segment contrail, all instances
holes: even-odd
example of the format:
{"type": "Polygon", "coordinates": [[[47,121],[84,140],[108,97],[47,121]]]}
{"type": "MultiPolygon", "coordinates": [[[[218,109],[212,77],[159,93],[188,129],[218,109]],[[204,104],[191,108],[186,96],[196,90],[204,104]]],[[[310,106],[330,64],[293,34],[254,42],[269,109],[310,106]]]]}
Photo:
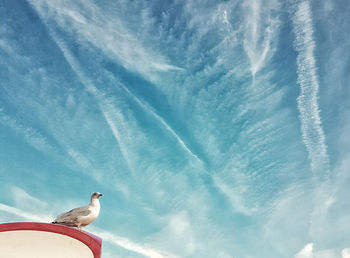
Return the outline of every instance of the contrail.
{"type": "MultiPolygon", "coordinates": [[[[50,35],[54,40],[60,49],[68,63],[79,78],[85,87],[87,91],[91,93],[98,101],[98,104],[102,113],[114,136],[119,145],[124,159],[127,161],[129,168],[132,167],[132,163],[128,158],[129,155],[127,154],[119,131],[115,123],[115,119],[113,115],[119,114],[114,108],[112,103],[107,99],[102,97],[102,95],[99,90],[95,87],[90,79],[85,76],[81,70],[80,66],[68,49],[65,44],[50,27],[51,26],[46,25],[50,35]]],[[[163,118],[158,115],[152,108],[142,102],[133,94],[121,83],[120,83],[123,88],[129,95],[133,97],[136,102],[143,108],[150,113],[173,135],[185,151],[196,160],[201,163],[202,162],[198,156],[192,152],[189,148],[176,132],[165,122],[163,118]]],[[[39,16],[44,20],[46,19],[39,16]]]]}
{"type": "MultiPolygon", "coordinates": [[[[125,160],[127,160],[130,166],[132,162],[128,161],[128,156],[125,152],[125,148],[121,147],[123,146],[119,131],[114,122],[111,113],[115,114],[119,113],[114,110],[114,109],[112,104],[107,100],[103,101],[103,105],[100,104],[101,98],[101,94],[98,90],[93,84],[90,79],[86,78],[84,74],[82,73],[79,64],[75,60],[75,59],[70,53],[65,45],[62,41],[58,39],[54,32],[51,32],[52,35],[63,54],[70,65],[88,91],[98,100],[100,108],[104,117],[117,141],[120,146],[125,160]]],[[[124,85],[120,83],[125,91],[134,98],[135,101],[142,107],[149,112],[159,121],[163,124],[166,128],[177,140],[184,149],[193,157],[198,161],[201,162],[198,156],[193,153],[171,127],[157,114],[149,107],[143,103],[127,89],[124,85]]]]}
{"type": "Polygon", "coordinates": [[[324,171],[329,169],[329,158],[327,152],[327,147],[325,143],[325,137],[321,122],[318,100],[319,81],[318,80],[316,70],[316,60],[314,55],[315,43],[313,36],[313,32],[312,15],[309,2],[305,1],[298,4],[293,19],[293,23],[295,36],[294,47],[298,53],[297,58],[297,81],[300,86],[300,94],[297,100],[299,115],[301,122],[301,127],[303,142],[307,149],[311,163],[311,167],[314,172],[324,171]]]}
{"type": "Polygon", "coordinates": [[[53,39],[62,53],[68,63],[72,69],[81,81],[86,90],[93,95],[96,99],[99,107],[116,140],[120,148],[120,150],[124,160],[125,160],[130,171],[131,171],[132,163],[129,158],[125,145],[122,140],[119,132],[111,116],[111,113],[117,114],[109,100],[104,98],[97,88],[93,84],[91,80],[87,78],[81,71],[80,65],[76,61],[74,57],[73,57],[68,49],[65,44],[49,26],[45,23],[45,19],[41,17],[39,9],[37,10],[38,14],[44,22],[48,30],[50,35],[53,39]]]}
{"type": "Polygon", "coordinates": [[[51,32],[51,36],[55,39],[56,43],[61,50],[64,56],[74,72],[75,72],[88,92],[90,92],[96,99],[99,107],[116,140],[120,148],[123,158],[127,163],[130,170],[132,163],[129,158],[129,156],[124,145],[118,129],[113,120],[111,113],[115,115],[115,114],[119,113],[115,111],[113,106],[108,99],[102,99],[102,95],[99,91],[93,84],[90,79],[86,78],[84,74],[81,72],[81,68],[62,41],[58,39],[54,32],[51,32]]]}
{"type": "Polygon", "coordinates": [[[151,107],[147,104],[144,103],[137,97],[132,93],[130,91],[127,87],[120,82],[119,83],[124,90],[140,105],[143,109],[150,113],[173,135],[185,151],[191,156],[197,160],[197,161],[202,162],[200,158],[195,154],[194,154],[180,137],[169,125],[165,120],[154,111],[152,107],[151,107]]]}

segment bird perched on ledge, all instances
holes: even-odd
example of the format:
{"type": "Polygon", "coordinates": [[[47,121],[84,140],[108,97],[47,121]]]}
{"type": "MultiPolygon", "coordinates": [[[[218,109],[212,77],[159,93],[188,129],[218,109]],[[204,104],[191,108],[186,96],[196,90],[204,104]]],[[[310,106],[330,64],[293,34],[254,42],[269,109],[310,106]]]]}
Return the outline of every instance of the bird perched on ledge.
{"type": "Polygon", "coordinates": [[[98,217],[100,210],[100,204],[99,199],[102,195],[102,194],[98,192],[94,192],[91,197],[91,201],[89,205],[73,209],[69,211],[58,216],[52,223],[55,224],[59,224],[71,227],[76,227],[79,229],[93,222],[98,217]]]}

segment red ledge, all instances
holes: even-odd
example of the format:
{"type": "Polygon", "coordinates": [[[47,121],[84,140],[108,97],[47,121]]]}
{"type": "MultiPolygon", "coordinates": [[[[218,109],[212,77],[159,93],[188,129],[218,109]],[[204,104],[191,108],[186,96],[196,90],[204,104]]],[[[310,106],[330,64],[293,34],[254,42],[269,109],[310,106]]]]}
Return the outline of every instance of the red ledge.
{"type": "Polygon", "coordinates": [[[55,224],[42,223],[28,222],[17,222],[15,223],[8,223],[0,224],[0,232],[8,231],[23,230],[43,231],[55,233],[65,235],[71,237],[80,241],[90,248],[95,258],[101,258],[101,253],[102,239],[94,235],[84,231],[69,227],[61,225],[55,224]]]}

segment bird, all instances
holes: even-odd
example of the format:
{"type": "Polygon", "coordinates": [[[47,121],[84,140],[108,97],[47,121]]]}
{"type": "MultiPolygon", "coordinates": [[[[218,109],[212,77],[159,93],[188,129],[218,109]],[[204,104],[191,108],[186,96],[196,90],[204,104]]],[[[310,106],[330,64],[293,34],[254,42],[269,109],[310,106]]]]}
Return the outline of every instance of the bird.
{"type": "Polygon", "coordinates": [[[104,195],[98,192],[94,192],[91,196],[91,200],[89,205],[73,209],[65,213],[60,214],[52,223],[53,224],[58,224],[67,226],[72,227],[76,227],[80,230],[82,229],[81,228],[86,226],[96,220],[99,215],[100,209],[100,205],[99,198],[104,195]]]}

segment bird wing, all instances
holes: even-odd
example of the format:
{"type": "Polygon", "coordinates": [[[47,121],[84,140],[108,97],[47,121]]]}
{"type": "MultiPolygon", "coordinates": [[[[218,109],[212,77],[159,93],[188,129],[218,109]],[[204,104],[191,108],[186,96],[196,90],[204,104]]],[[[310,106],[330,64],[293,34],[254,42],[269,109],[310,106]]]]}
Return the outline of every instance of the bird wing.
{"type": "Polygon", "coordinates": [[[82,216],[86,216],[90,214],[91,212],[91,211],[89,206],[84,206],[82,207],[76,208],[69,211],[58,216],[55,221],[59,223],[62,222],[76,222],[78,218],[82,216]]]}

